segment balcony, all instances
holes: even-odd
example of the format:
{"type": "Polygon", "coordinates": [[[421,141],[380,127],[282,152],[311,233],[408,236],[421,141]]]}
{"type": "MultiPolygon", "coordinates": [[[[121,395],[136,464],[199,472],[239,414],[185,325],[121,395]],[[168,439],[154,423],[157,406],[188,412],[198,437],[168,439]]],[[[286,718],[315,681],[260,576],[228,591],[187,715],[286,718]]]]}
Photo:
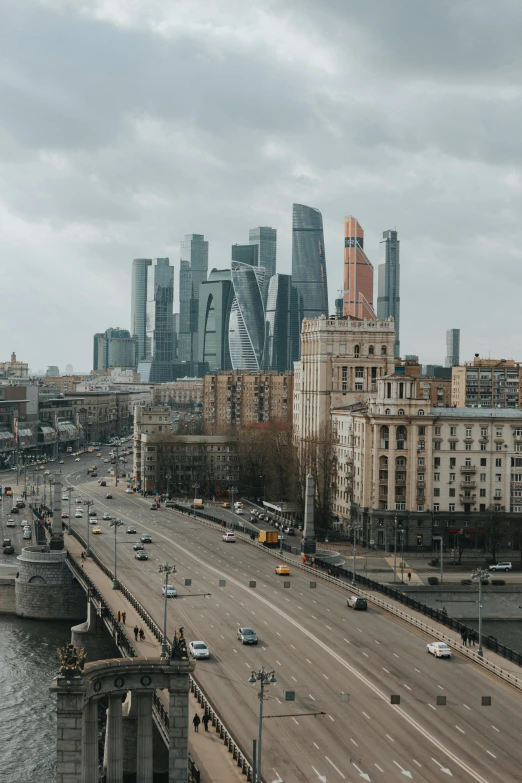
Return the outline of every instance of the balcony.
{"type": "Polygon", "coordinates": [[[382,486],[387,486],[389,482],[388,483],[388,479],[379,479],[379,485],[382,486]]]}
{"type": "Polygon", "coordinates": [[[462,473],[475,473],[477,469],[478,468],[474,465],[470,465],[466,466],[461,466],[460,471],[462,473]]]}
{"type": "Polygon", "coordinates": [[[460,504],[475,504],[476,502],[476,494],[472,494],[471,496],[466,496],[462,494],[460,494],[459,499],[460,504]]]}
{"type": "Polygon", "coordinates": [[[406,485],[406,480],[404,479],[398,480],[400,479],[396,479],[395,482],[395,486],[401,487],[405,487],[406,485]]]}
{"type": "Polygon", "coordinates": [[[474,481],[468,481],[470,482],[465,481],[461,481],[460,484],[460,488],[463,489],[476,489],[476,482],[474,481]]]}

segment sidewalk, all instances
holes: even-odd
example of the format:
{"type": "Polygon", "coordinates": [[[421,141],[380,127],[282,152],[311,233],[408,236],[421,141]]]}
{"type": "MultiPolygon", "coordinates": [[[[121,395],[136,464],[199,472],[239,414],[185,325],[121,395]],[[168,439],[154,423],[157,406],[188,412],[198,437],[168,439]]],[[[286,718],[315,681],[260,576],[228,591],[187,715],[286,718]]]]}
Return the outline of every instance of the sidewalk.
{"type": "MultiPolygon", "coordinates": [[[[74,536],[65,535],[66,548],[83,570],[95,583],[98,590],[114,615],[119,611],[126,613],[126,623],[121,626],[140,657],[160,658],[160,645],[147,627],[138,613],[121,592],[112,588],[112,582],[90,558],[82,562],[80,556],[83,548],[74,536]],[[136,625],[145,631],[145,641],[134,641],[133,629],[136,625]]],[[[189,733],[189,752],[201,774],[201,783],[232,783],[246,780],[221,739],[211,725],[206,733],[201,722],[198,734],[193,730],[192,719],[196,711],[202,719],[203,713],[196,699],[192,697],[189,701],[190,718],[189,733]]],[[[168,697],[163,691],[158,693],[168,712],[168,697]]]]}

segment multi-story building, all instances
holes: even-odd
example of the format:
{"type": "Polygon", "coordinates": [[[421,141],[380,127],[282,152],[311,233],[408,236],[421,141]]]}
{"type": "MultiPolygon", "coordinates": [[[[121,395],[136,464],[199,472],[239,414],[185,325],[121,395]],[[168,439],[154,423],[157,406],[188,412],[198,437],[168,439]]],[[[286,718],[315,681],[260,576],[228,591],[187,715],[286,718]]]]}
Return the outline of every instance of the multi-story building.
{"type": "Polygon", "coordinates": [[[484,359],[476,355],[473,361],[452,368],[452,381],[451,404],[456,407],[507,408],[521,407],[521,377],[522,365],[511,359],[484,359]]]}
{"type": "Polygon", "coordinates": [[[138,371],[143,382],[148,383],[163,382],[172,380],[174,356],[174,327],[173,308],[174,286],[174,267],[170,266],[169,258],[156,258],[154,264],[147,269],[146,345],[145,359],[138,364],[138,371]]]}
{"type": "Polygon", "coordinates": [[[324,317],[303,320],[301,336],[301,361],[294,363],[294,409],[293,416],[294,436],[297,442],[303,443],[316,439],[325,427],[330,427],[330,409],[366,400],[372,392],[376,391],[378,378],[394,371],[394,347],[395,336],[393,319],[385,320],[361,320],[349,318],[328,318],[324,317]]]}
{"type": "Polygon", "coordinates": [[[171,383],[165,383],[154,386],[152,392],[152,401],[154,406],[163,405],[167,405],[172,408],[183,409],[193,409],[202,405],[203,387],[204,382],[202,378],[191,378],[185,377],[171,383]]]}
{"type": "Polygon", "coordinates": [[[170,425],[170,407],[146,407],[135,410],[133,466],[133,480],[137,488],[150,492],[168,492],[175,495],[196,496],[218,495],[237,484],[240,472],[238,445],[236,437],[209,435],[200,436],[188,435],[179,436],[172,433],[170,425]]]}
{"type": "Polygon", "coordinates": [[[293,304],[291,338],[292,342],[292,361],[297,361],[300,357],[301,344],[300,340],[301,324],[304,318],[311,319],[328,315],[328,292],[322,215],[318,209],[299,204],[293,204],[292,260],[292,284],[295,289],[295,298],[293,304]]]}
{"type": "Polygon", "coordinates": [[[419,396],[433,407],[451,407],[451,394],[452,384],[451,379],[445,378],[439,378],[421,377],[418,382],[419,396]]]}
{"type": "Polygon", "coordinates": [[[72,376],[45,376],[42,380],[43,387],[51,387],[56,390],[56,393],[61,394],[68,394],[77,390],[77,386],[87,380],[89,376],[81,375],[76,375],[72,376]]]}
{"type": "Polygon", "coordinates": [[[445,366],[449,368],[460,365],[460,329],[454,328],[446,331],[446,344],[447,350],[445,366]]]}
{"type": "Polygon", "coordinates": [[[94,335],[93,359],[93,371],[103,371],[118,367],[136,367],[137,345],[137,337],[132,337],[128,330],[117,327],[108,329],[103,333],[98,333],[94,335]]]}
{"type": "Polygon", "coordinates": [[[438,549],[438,537],[442,536],[445,546],[455,546],[456,535],[464,535],[465,546],[480,547],[483,543],[485,526],[490,523],[492,513],[522,522],[522,411],[510,409],[431,408],[418,394],[416,380],[403,375],[392,374],[377,381],[378,391],[363,410],[336,411],[337,418],[343,415],[352,420],[345,427],[352,432],[353,454],[353,488],[352,525],[362,530],[363,537],[389,549],[395,546],[397,535],[401,546],[423,550],[438,549]]]}
{"type": "Polygon", "coordinates": [[[293,376],[289,373],[282,374],[270,373],[262,374],[230,373],[223,372],[205,376],[203,386],[203,420],[206,431],[215,432],[223,431],[231,427],[247,427],[263,423],[276,422],[292,425],[292,415],[293,376]]]}
{"type": "Polygon", "coordinates": [[[204,240],[204,235],[196,234],[187,234],[180,247],[180,283],[179,294],[180,304],[178,342],[178,360],[184,362],[196,362],[198,353],[198,335],[199,301],[200,284],[207,279],[209,242],[204,240]]]}
{"type": "Polygon", "coordinates": [[[246,245],[234,244],[231,250],[231,260],[236,261],[254,266],[259,266],[259,246],[251,244],[246,245]]]}
{"type": "Polygon", "coordinates": [[[152,259],[134,259],[132,265],[131,292],[131,328],[132,334],[136,339],[137,362],[142,361],[146,358],[147,304],[147,289],[148,269],[152,264],[152,259]]]}
{"type": "Polygon", "coordinates": [[[231,278],[234,291],[234,298],[231,308],[229,323],[229,345],[231,365],[234,370],[246,370],[256,372],[262,371],[263,366],[265,334],[265,316],[263,300],[264,281],[265,271],[263,267],[255,267],[235,261],[231,262],[231,278]]]}
{"type": "Polygon", "coordinates": [[[4,362],[0,362],[0,379],[9,378],[28,378],[29,372],[28,363],[17,361],[16,353],[12,352],[10,361],[4,362]]]}
{"type": "Polygon", "coordinates": [[[221,370],[228,370],[232,368],[229,345],[229,327],[230,315],[234,298],[234,290],[231,279],[231,270],[221,270],[213,269],[209,275],[209,279],[201,283],[199,296],[198,357],[199,365],[204,372],[215,372],[221,370]]]}
{"type": "Polygon", "coordinates": [[[400,243],[396,230],[388,230],[383,232],[383,240],[381,245],[383,261],[378,268],[378,284],[377,317],[384,320],[390,316],[394,318],[396,336],[395,341],[394,354],[397,359],[400,355],[400,243]]]}
{"type": "Polygon", "coordinates": [[[269,227],[257,227],[249,230],[249,239],[250,245],[258,247],[258,265],[266,268],[266,278],[268,282],[272,276],[276,274],[277,229],[269,227]]]}
{"type": "Polygon", "coordinates": [[[271,277],[269,284],[266,309],[266,320],[264,358],[264,369],[282,372],[290,370],[292,365],[291,356],[291,341],[290,337],[292,297],[292,280],[290,275],[276,274],[271,277]]]}
{"type": "Polygon", "coordinates": [[[88,391],[73,393],[68,397],[75,403],[75,410],[78,415],[78,422],[83,430],[83,436],[85,443],[100,442],[105,441],[111,437],[127,435],[132,431],[134,411],[135,407],[140,407],[151,402],[151,391],[112,391],[88,391]]]}
{"type": "Polygon", "coordinates": [[[350,216],[345,219],[344,281],[344,316],[374,320],[376,316],[373,305],[374,269],[364,250],[364,232],[358,221],[354,217],[350,216]]]}

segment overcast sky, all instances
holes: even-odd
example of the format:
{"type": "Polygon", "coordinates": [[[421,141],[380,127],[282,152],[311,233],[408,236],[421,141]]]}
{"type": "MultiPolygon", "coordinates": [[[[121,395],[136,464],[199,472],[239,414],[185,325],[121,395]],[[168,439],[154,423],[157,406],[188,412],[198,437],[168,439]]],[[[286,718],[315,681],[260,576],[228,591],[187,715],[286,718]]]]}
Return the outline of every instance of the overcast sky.
{"type": "Polygon", "coordinates": [[[248,241],[248,228],[264,224],[278,228],[278,272],[291,272],[291,211],[294,200],[322,210],[331,306],[342,284],[343,218],[352,213],[364,227],[366,252],[377,267],[382,230],[397,228],[401,242],[401,346],[403,354],[417,353],[422,362],[444,362],[446,328],[461,327],[461,360],[474,355],[520,359],[522,221],[521,122],[522,46],[522,2],[513,0],[469,0],[119,0],[2,0],[0,7],[0,252],[2,261],[1,360],[14,351],[35,370],[51,364],[88,371],[92,366],[92,334],[112,326],[130,327],[130,270],[133,257],[169,256],[176,267],[175,293],[178,297],[179,242],[185,233],[204,233],[210,244],[210,268],[229,266],[231,243],[248,241]]]}

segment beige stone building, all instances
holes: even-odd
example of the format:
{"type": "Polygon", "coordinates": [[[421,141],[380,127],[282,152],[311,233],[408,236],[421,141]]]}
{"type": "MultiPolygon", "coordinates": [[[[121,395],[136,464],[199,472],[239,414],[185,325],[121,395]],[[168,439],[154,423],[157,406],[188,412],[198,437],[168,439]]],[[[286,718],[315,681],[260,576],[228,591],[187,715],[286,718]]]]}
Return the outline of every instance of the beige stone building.
{"type": "Polygon", "coordinates": [[[456,407],[507,408],[522,408],[522,365],[511,359],[484,359],[477,356],[472,361],[452,368],[451,405],[456,407]]]}
{"type": "Polygon", "coordinates": [[[203,379],[185,377],[174,382],[162,383],[154,386],[153,391],[153,405],[168,405],[175,408],[186,409],[192,409],[196,406],[200,406],[202,402],[203,390],[203,379]]]}
{"type": "Polygon", "coordinates": [[[45,376],[42,380],[44,387],[51,387],[57,390],[58,393],[68,394],[77,391],[77,386],[87,380],[89,376],[81,375],[72,375],[70,376],[45,376]]]}
{"type": "Polygon", "coordinates": [[[350,418],[343,431],[352,439],[353,473],[352,524],[361,530],[365,540],[375,540],[376,546],[390,549],[398,534],[402,547],[413,549],[436,549],[433,536],[442,536],[445,547],[454,547],[457,536],[463,536],[466,546],[479,547],[484,537],[484,526],[490,523],[492,513],[513,521],[513,531],[518,530],[518,522],[522,523],[522,411],[514,409],[433,408],[418,393],[417,380],[393,374],[377,381],[377,395],[370,398],[366,407],[359,410],[336,411],[337,421],[343,416],[350,418]]]}
{"type": "Polygon", "coordinates": [[[237,485],[240,470],[237,438],[227,436],[173,435],[170,423],[170,407],[146,406],[135,410],[134,431],[133,480],[136,487],[151,492],[168,492],[172,495],[190,497],[199,496],[206,497],[227,494],[230,487],[237,485]]]}
{"type": "Polygon", "coordinates": [[[370,394],[376,392],[378,378],[394,371],[394,347],[395,335],[393,319],[384,320],[361,320],[353,318],[321,318],[303,320],[301,334],[301,360],[294,364],[293,422],[295,441],[302,443],[312,440],[326,427],[330,427],[330,413],[332,409],[366,400],[370,394]]]}
{"type": "Polygon", "coordinates": [[[211,375],[206,375],[203,384],[203,420],[206,431],[222,431],[229,427],[247,427],[262,423],[275,422],[292,425],[292,404],[294,381],[292,373],[281,374],[269,372],[262,374],[236,373],[224,371],[211,375]]]}
{"type": "Polygon", "coordinates": [[[18,361],[15,353],[13,351],[10,361],[0,362],[0,378],[28,378],[29,372],[28,363],[18,361]]]}

